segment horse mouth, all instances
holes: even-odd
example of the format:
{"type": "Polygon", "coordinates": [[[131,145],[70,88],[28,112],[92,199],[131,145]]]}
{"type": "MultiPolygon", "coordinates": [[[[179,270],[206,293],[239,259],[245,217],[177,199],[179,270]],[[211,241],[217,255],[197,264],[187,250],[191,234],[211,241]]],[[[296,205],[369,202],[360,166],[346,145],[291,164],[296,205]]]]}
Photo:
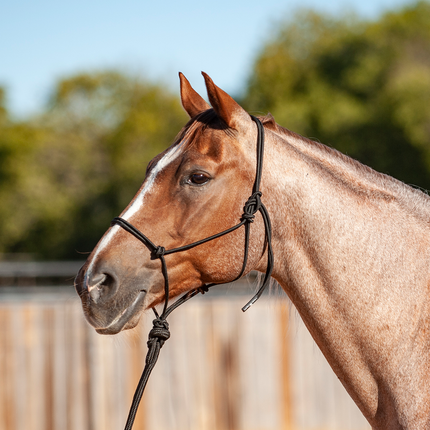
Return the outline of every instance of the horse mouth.
{"type": "Polygon", "coordinates": [[[130,306],[127,307],[118,315],[105,327],[96,327],[95,329],[98,334],[109,335],[113,335],[118,333],[123,330],[127,330],[135,327],[139,321],[144,300],[146,291],[142,290],[138,294],[130,306]]]}

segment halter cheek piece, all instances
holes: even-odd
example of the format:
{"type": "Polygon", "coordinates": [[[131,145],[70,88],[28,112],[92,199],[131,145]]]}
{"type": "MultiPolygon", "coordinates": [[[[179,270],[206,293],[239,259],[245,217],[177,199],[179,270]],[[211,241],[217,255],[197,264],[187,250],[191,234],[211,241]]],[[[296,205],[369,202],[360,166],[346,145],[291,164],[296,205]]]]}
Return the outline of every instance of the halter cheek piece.
{"type": "Polygon", "coordinates": [[[254,220],[256,212],[260,211],[264,222],[268,254],[266,273],[262,285],[254,296],[241,310],[245,311],[259,299],[269,282],[273,268],[274,260],[271,242],[271,223],[267,210],[261,201],[262,194],[259,190],[262,172],[264,147],[264,128],[259,119],[251,115],[252,120],[256,123],[258,129],[256,174],[252,194],[244,205],[243,212],[240,222],[234,226],[226,230],[196,242],[180,247],[168,250],[161,246],[157,246],[146,236],[126,220],[119,217],[114,218],[111,223],[112,226],[117,224],[134,236],[150,249],[152,259],[160,259],[164,281],[165,297],[163,311],[160,316],[153,307],[156,318],[153,322],[153,327],[149,333],[148,348],[145,367],[135,392],[125,428],[125,430],[131,430],[141,398],[150,374],[157,360],[161,348],[166,340],[170,337],[169,326],[166,319],[173,310],[199,293],[206,293],[210,287],[218,284],[206,284],[185,294],[168,307],[169,295],[169,281],[165,256],[174,253],[185,251],[230,233],[245,225],[245,248],[243,264],[239,275],[235,279],[226,282],[233,282],[242,276],[246,268],[248,256],[250,225],[254,220]]]}

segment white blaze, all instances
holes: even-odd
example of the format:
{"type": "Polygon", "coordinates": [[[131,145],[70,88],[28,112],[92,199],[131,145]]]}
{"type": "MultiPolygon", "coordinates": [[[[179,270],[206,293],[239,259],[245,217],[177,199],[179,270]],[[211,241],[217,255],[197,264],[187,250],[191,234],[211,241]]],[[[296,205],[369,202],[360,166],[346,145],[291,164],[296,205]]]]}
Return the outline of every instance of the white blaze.
{"type": "MultiPolygon", "coordinates": [[[[145,182],[145,184],[131,205],[123,215],[122,218],[128,220],[142,208],[144,204],[145,196],[153,186],[157,175],[161,171],[178,157],[181,152],[184,142],[181,142],[170,149],[157,163],[151,170],[149,176],[145,182]]],[[[89,288],[87,284],[87,276],[90,276],[94,264],[100,252],[108,245],[111,240],[120,229],[120,225],[114,225],[104,237],[98,246],[96,252],[93,257],[86,272],[84,284],[89,288]]]]}
{"type": "Polygon", "coordinates": [[[157,174],[161,171],[173,161],[177,158],[181,151],[182,143],[180,143],[169,150],[158,162],[151,170],[146,182],[144,186],[132,204],[127,210],[121,218],[128,220],[136,213],[140,210],[144,202],[144,198],[146,194],[152,187],[155,181],[157,174]]]}

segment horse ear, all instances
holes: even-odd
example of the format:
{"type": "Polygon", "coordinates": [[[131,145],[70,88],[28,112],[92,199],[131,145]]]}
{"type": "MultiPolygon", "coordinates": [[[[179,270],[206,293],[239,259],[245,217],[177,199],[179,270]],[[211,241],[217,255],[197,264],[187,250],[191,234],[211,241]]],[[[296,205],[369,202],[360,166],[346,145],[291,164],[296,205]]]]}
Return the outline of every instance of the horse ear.
{"type": "Polygon", "coordinates": [[[209,100],[214,110],[223,121],[231,128],[238,130],[241,128],[241,124],[251,121],[250,116],[231,96],[214,84],[211,78],[206,73],[202,72],[206,84],[209,100]]]}
{"type": "Polygon", "coordinates": [[[179,74],[180,82],[180,86],[181,98],[182,104],[185,110],[191,118],[202,112],[211,108],[207,102],[192,88],[189,82],[181,72],[179,74]]]}

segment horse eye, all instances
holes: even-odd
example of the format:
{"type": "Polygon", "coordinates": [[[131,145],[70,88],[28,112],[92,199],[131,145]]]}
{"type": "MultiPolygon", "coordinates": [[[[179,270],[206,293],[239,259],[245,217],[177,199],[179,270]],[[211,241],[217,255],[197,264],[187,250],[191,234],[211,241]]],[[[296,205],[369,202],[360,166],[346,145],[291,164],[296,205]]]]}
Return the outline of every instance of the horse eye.
{"type": "Polygon", "coordinates": [[[190,176],[189,181],[191,184],[198,185],[202,185],[208,182],[209,179],[208,176],[202,173],[195,173],[190,176]]]}

